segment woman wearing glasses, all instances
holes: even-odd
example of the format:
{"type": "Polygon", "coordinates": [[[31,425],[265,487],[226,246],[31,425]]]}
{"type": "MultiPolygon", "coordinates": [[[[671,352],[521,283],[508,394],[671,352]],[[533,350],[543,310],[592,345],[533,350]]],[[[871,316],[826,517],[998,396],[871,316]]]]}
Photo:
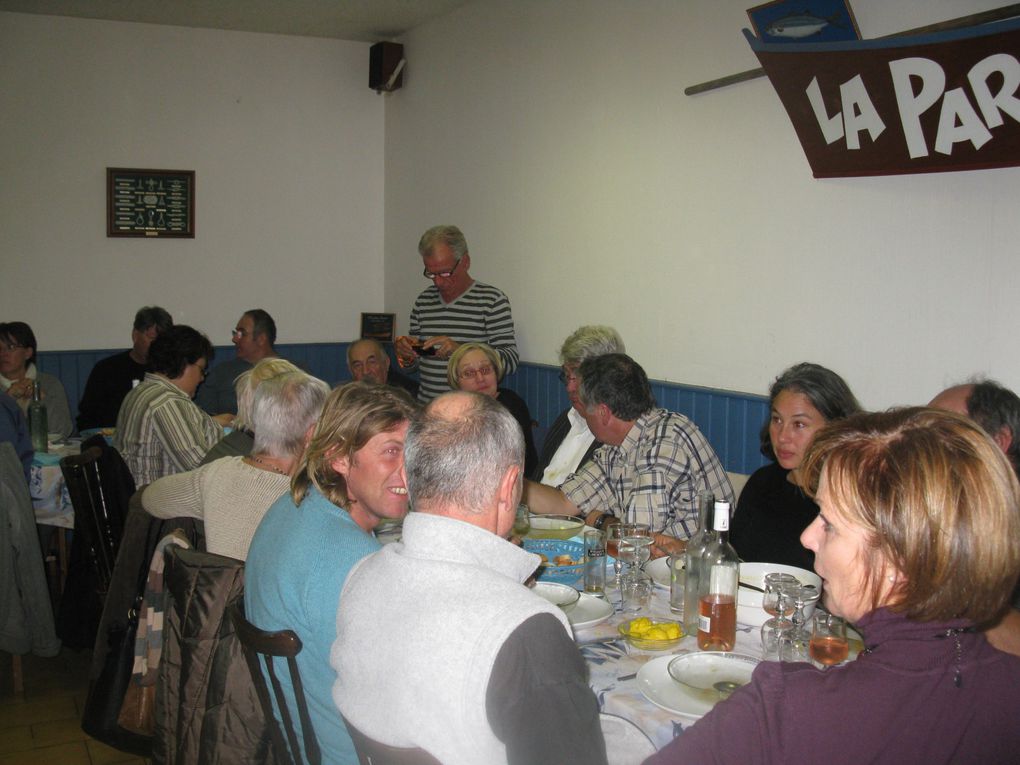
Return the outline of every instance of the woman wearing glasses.
{"type": "Polygon", "coordinates": [[[447,375],[451,389],[480,393],[497,399],[514,417],[520,425],[524,435],[525,445],[525,475],[530,475],[537,462],[537,452],[534,444],[532,431],[533,427],[530,412],[525,401],[511,390],[497,387],[504,374],[501,358],[489,345],[482,343],[466,343],[459,346],[450,359],[447,375]]]}
{"type": "Polygon", "coordinates": [[[35,336],[30,326],[22,321],[0,323],[0,390],[6,391],[18,404],[22,411],[26,412],[32,396],[34,382],[39,381],[42,400],[46,403],[48,431],[63,438],[71,434],[73,428],[66,393],[60,380],[54,376],[38,370],[35,363],[37,345],[35,336]]]}

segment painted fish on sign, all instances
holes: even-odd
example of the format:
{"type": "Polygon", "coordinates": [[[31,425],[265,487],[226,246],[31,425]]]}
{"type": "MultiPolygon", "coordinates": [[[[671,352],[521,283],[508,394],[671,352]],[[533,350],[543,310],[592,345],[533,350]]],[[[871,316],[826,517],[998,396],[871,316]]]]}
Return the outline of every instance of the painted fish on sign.
{"type": "Polygon", "coordinates": [[[765,42],[833,42],[859,39],[859,32],[848,0],[776,0],[751,8],[747,12],[758,38],[765,42]]]}

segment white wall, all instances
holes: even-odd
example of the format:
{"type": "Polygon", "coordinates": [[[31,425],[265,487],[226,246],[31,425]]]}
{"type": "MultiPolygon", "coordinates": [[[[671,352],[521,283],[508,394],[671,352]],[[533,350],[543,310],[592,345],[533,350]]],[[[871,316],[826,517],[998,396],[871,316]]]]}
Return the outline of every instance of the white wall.
{"type": "MultiPolygon", "coordinates": [[[[419,234],[430,225],[449,221],[463,227],[472,250],[473,276],[500,286],[511,296],[523,359],[554,363],[560,340],[582,322],[615,324],[652,377],[760,393],[781,369],[800,360],[818,361],[842,373],[867,407],[923,402],[948,383],[981,371],[1020,391],[1020,359],[1012,338],[1019,319],[1015,257],[1020,228],[1016,205],[1020,169],[861,179],[815,180],[773,87],[765,78],[690,98],[683,87],[758,66],[739,30],[747,25],[748,0],[481,0],[407,34],[405,88],[386,98],[386,303],[406,327],[407,311],[424,283],[415,249],[419,234]]],[[[874,37],[1002,5],[967,0],[853,0],[862,36],[874,37]]]]}
{"type": "Polygon", "coordinates": [[[347,339],[358,332],[360,311],[380,311],[383,300],[383,100],[367,87],[368,45],[362,43],[0,13],[0,317],[30,322],[44,350],[126,346],[135,309],[144,304],[162,304],[179,320],[203,329],[217,345],[229,343],[229,332],[243,309],[261,305],[277,318],[281,343],[347,339]],[[147,240],[106,238],[105,167],[191,169],[196,172],[196,236],[194,240],[147,240]]]}

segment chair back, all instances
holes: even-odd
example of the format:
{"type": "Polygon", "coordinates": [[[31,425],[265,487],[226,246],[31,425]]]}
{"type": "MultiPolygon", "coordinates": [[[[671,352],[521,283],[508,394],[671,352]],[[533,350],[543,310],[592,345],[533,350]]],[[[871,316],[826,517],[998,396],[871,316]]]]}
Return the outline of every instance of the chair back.
{"type": "Polygon", "coordinates": [[[267,720],[271,721],[274,743],[279,755],[289,757],[290,762],[298,765],[306,760],[311,765],[320,765],[321,754],[308,709],[296,657],[303,647],[300,638],[291,630],[268,632],[259,629],[246,620],[243,610],[243,602],[239,601],[228,607],[228,613],[242,647],[261,704],[267,720]],[[275,670],[273,658],[286,658],[301,727],[305,758],[302,758],[302,752],[293,723],[293,716],[275,670]],[[283,724],[283,732],[275,714],[266,681],[266,674],[270,679],[274,696],[283,724]],[[265,675],[259,663],[261,655],[265,668],[265,675]]]}
{"type": "Polygon", "coordinates": [[[425,750],[420,748],[414,748],[396,747],[379,742],[366,736],[344,717],[345,725],[352,740],[359,758],[360,765],[442,765],[439,761],[425,750]]]}
{"type": "Polygon", "coordinates": [[[84,543],[84,552],[97,579],[97,588],[102,595],[108,590],[119,546],[120,536],[118,529],[122,532],[124,511],[115,507],[104,490],[101,476],[100,459],[103,453],[99,447],[90,447],[81,454],[61,458],[60,465],[75,514],[75,529],[81,536],[84,543]]]}

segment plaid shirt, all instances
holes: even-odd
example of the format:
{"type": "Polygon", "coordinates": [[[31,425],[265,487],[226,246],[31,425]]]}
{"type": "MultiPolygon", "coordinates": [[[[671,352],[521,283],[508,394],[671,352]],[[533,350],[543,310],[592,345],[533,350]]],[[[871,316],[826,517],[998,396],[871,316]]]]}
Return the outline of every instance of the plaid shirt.
{"type": "Polygon", "coordinates": [[[654,409],[638,417],[620,446],[604,445],[580,471],[569,476],[560,487],[570,501],[585,513],[595,510],[610,513],[629,522],[647,523],[654,532],[663,532],[681,539],[689,538],[697,529],[697,492],[711,490],[717,500],[733,501],[733,492],[727,475],[714,450],[694,423],[685,416],[662,409],[654,409]]]}

